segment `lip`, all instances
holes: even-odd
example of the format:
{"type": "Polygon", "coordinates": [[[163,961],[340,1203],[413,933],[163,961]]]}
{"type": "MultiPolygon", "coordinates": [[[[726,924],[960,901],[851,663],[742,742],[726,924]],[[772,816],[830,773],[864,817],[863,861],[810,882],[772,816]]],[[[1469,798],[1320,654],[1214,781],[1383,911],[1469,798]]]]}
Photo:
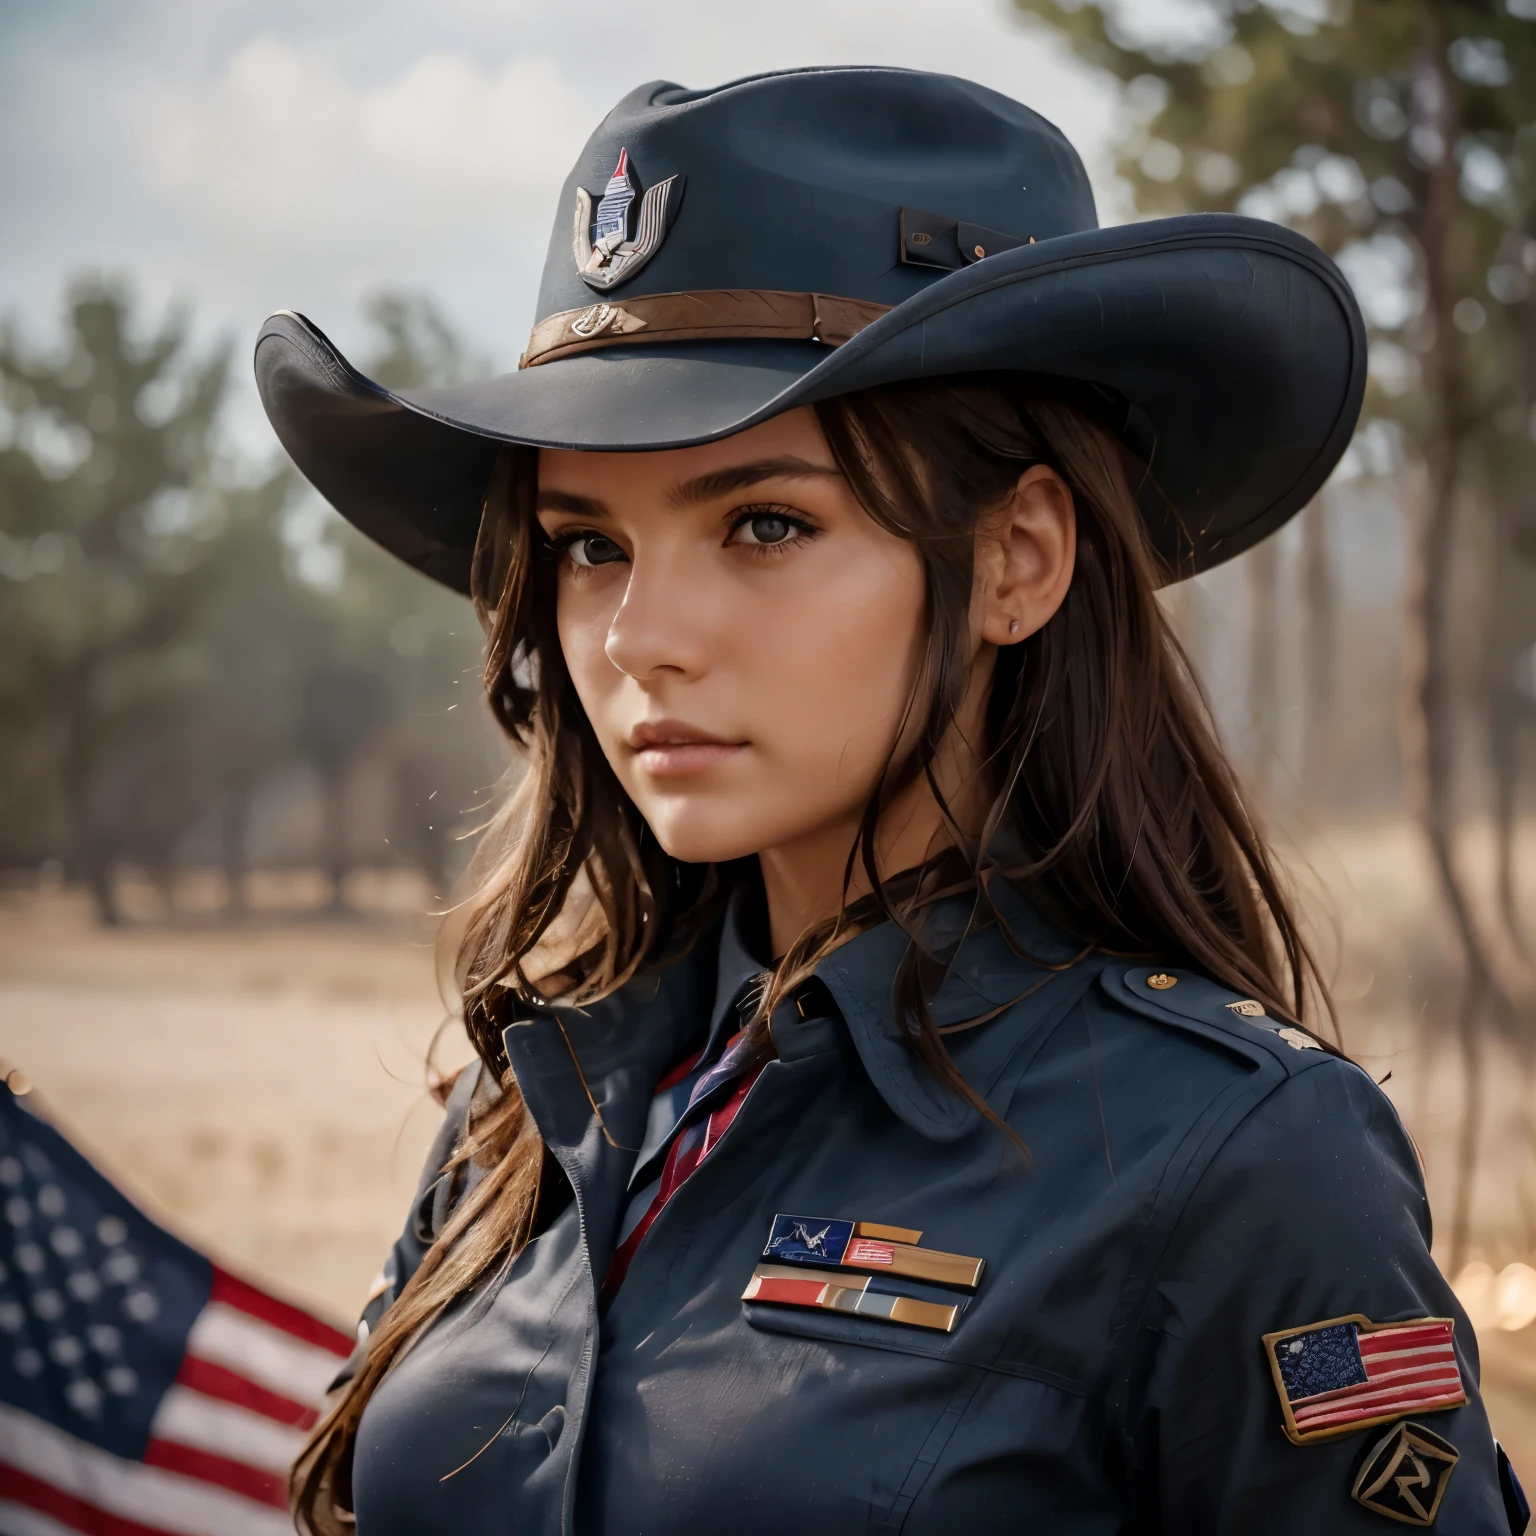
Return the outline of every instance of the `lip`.
{"type": "Polygon", "coordinates": [[[667,719],[640,724],[631,731],[628,741],[636,756],[636,764],[650,775],[671,777],[700,773],[744,751],[746,742],[728,740],[681,721],[667,719]]]}

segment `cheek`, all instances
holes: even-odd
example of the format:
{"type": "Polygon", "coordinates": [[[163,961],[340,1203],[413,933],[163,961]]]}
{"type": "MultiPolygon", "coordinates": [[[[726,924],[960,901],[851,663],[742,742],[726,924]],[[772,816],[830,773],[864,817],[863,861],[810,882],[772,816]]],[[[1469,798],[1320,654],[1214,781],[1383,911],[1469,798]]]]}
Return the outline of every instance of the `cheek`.
{"type": "Polygon", "coordinates": [[[884,561],[861,580],[843,583],[782,623],[775,664],[762,679],[763,702],[773,708],[772,755],[817,769],[827,792],[867,790],[891,750],[911,688],[923,634],[924,604],[921,572],[914,559],[912,571],[887,569],[884,561]]]}
{"type": "Polygon", "coordinates": [[[606,655],[607,638],[619,597],[600,590],[602,583],[589,579],[578,582],[562,576],[557,589],[557,632],[567,669],[578,696],[588,711],[611,692],[622,676],[606,655]]]}
{"type": "MultiPolygon", "coordinates": [[[[776,602],[742,614],[735,651],[744,707],[741,719],[753,742],[750,774],[739,781],[734,808],[721,803],[722,831],[732,826],[739,837],[729,856],[765,850],[839,826],[850,829],[862,813],[897,740],[926,634],[923,572],[916,552],[906,545],[808,587],[803,600],[776,602]]],[[[706,833],[703,821],[677,830],[683,836],[706,833]]]]}

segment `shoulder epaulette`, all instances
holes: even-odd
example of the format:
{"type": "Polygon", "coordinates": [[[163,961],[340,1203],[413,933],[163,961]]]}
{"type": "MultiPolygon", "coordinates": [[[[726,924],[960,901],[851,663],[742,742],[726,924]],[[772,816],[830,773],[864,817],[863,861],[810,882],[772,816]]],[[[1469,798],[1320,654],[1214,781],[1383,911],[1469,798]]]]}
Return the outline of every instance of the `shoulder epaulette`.
{"type": "Polygon", "coordinates": [[[1100,984],[1109,996],[1143,1016],[1189,1028],[1228,1047],[1235,1045],[1250,1057],[1256,1051],[1275,1059],[1291,1074],[1333,1055],[1309,1033],[1287,1020],[1270,1017],[1263,1002],[1241,995],[1194,970],[1111,964],[1101,972],[1100,984]]]}

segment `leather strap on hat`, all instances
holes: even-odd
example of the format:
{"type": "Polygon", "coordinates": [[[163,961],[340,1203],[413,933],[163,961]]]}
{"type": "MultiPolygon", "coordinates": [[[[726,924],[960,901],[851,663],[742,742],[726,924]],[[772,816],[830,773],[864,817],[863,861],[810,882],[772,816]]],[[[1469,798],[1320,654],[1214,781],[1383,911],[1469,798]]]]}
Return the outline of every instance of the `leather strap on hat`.
{"type": "Polygon", "coordinates": [[[552,314],[536,324],[518,367],[527,368],[581,352],[630,343],[744,338],[818,341],[836,348],[891,309],[888,305],[821,294],[760,290],[710,290],[640,296],[552,314]]]}

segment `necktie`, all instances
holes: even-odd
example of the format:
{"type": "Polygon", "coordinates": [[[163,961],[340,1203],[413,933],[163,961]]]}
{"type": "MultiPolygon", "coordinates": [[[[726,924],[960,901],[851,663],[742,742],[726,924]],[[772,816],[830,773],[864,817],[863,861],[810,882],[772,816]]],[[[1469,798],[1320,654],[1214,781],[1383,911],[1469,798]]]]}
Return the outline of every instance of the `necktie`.
{"type": "MultiPolygon", "coordinates": [[[[754,1039],[743,1028],[730,1039],[719,1061],[699,1077],[693,1088],[664,1163],[651,1204],[616,1252],[603,1286],[605,1296],[616,1292],[641,1242],[660,1211],[724,1135],[756,1079],[773,1054],[771,1037],[766,1030],[758,1030],[754,1039]]],[[[739,1014],[749,1015],[755,1010],[756,994],[750,991],[737,1005],[739,1014]]]]}

